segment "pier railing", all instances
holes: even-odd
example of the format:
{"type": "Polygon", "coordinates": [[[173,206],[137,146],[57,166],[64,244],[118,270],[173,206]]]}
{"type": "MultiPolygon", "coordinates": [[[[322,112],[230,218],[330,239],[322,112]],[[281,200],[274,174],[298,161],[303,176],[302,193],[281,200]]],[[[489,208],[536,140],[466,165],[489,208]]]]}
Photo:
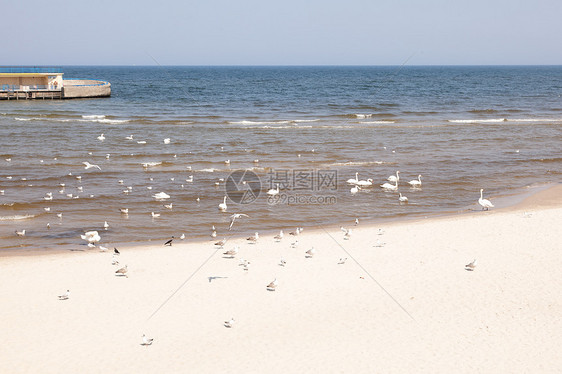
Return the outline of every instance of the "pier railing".
{"type": "Polygon", "coordinates": [[[0,73],[24,74],[27,73],[40,73],[44,74],[55,73],[63,73],[62,68],[50,67],[15,67],[3,66],[5,67],[0,66],[0,73]]]}

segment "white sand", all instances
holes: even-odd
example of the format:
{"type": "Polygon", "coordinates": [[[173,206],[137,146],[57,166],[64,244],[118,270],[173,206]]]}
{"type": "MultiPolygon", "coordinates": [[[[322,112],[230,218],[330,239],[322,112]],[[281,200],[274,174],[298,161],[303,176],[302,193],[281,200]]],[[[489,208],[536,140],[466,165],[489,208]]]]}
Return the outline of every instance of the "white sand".
{"type": "MultiPolygon", "coordinates": [[[[261,238],[257,244],[248,244],[244,239],[228,242],[225,251],[239,243],[241,251],[235,259],[225,259],[219,250],[154,316],[149,318],[215,251],[212,242],[188,243],[176,241],[171,248],[158,244],[148,248],[122,248],[121,263],[129,266],[129,278],[115,276],[110,253],[90,251],[41,256],[0,257],[0,337],[0,372],[7,373],[335,373],[558,373],[562,371],[562,278],[560,269],[562,254],[562,190],[558,186],[514,209],[373,226],[359,225],[350,240],[344,240],[341,230],[305,230],[299,237],[299,248],[290,248],[290,236],[275,244],[271,236],[261,238]],[[238,266],[239,257],[252,261],[248,273],[238,266]],[[142,333],[155,339],[152,346],[140,346],[142,333]],[[276,292],[266,291],[266,285],[276,277],[279,283],[276,292]],[[476,257],[478,265],[472,273],[463,267],[476,257]],[[314,246],[318,252],[312,259],[305,259],[304,252],[314,246]],[[68,289],[72,292],[69,300],[59,301],[57,297],[68,289]],[[236,324],[230,330],[222,324],[234,316],[236,324]],[[337,265],[340,257],[349,257],[345,265],[337,265]],[[288,262],[284,268],[278,265],[281,256],[288,262]],[[384,228],[384,235],[376,235],[379,228],[384,228]],[[374,248],[378,240],[387,244],[374,248]]],[[[255,230],[250,221],[242,224],[250,235],[255,230]]]]}

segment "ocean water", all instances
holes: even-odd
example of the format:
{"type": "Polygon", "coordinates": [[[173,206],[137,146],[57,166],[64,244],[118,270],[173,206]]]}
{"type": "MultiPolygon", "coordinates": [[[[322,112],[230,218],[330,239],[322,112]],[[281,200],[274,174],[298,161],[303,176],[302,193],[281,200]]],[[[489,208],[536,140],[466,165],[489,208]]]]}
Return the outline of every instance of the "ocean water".
{"type": "Polygon", "coordinates": [[[163,240],[183,233],[189,238],[209,238],[213,224],[221,237],[332,224],[352,225],[355,218],[370,220],[425,216],[442,212],[477,209],[480,187],[491,200],[523,191],[526,187],[560,182],[562,171],[562,67],[403,67],[64,67],[65,77],[107,80],[112,84],[112,98],[59,101],[0,101],[0,249],[42,250],[87,248],[80,236],[84,231],[99,230],[103,245],[163,240]],[[373,186],[351,195],[348,181],[357,172],[361,180],[373,179],[373,186]],[[378,186],[399,169],[400,178],[398,192],[385,191],[378,186]],[[227,231],[232,212],[250,215],[236,221],[231,232],[227,231]],[[422,174],[422,188],[412,189],[407,182],[422,174]],[[277,198],[265,194],[278,183],[281,188],[277,198]],[[227,195],[228,213],[221,213],[217,207],[227,195]],[[161,202],[152,196],[163,191],[171,197],[161,202]],[[410,204],[400,205],[398,193],[408,196],[410,204]],[[14,231],[26,229],[26,236],[18,237],[14,231]],[[102,168],[83,168],[86,161],[102,168]],[[118,209],[129,208],[128,216],[118,209]],[[161,215],[153,219],[151,212],[161,215]]]}

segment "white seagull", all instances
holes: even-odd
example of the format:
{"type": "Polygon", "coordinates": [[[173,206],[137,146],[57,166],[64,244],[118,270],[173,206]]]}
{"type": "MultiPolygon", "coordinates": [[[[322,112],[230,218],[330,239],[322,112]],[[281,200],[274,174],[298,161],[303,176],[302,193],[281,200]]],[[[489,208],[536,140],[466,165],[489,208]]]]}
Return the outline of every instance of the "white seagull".
{"type": "Polygon", "coordinates": [[[223,202],[218,205],[218,209],[222,212],[226,212],[227,208],[228,208],[226,203],[227,197],[228,196],[224,196],[223,202]]]}
{"type": "Polygon", "coordinates": [[[477,262],[475,258],[472,262],[466,265],[465,266],[465,270],[472,271],[474,270],[477,264],[477,262]]]}
{"type": "Polygon", "coordinates": [[[101,135],[97,137],[98,140],[103,141],[105,140],[105,137],[103,133],[101,135]]]}
{"type": "Polygon", "coordinates": [[[231,214],[230,221],[229,229],[230,231],[236,219],[243,217],[250,217],[246,214],[240,213],[236,213],[232,215],[231,214]]]}
{"type": "Polygon", "coordinates": [[[142,336],[142,341],[141,345],[146,346],[150,345],[152,344],[154,340],[153,338],[148,338],[144,333],[142,336]]]}
{"type": "Polygon", "coordinates": [[[15,230],[15,232],[17,236],[21,237],[25,236],[26,232],[25,228],[24,230],[15,230]]]}
{"type": "Polygon", "coordinates": [[[274,235],[274,240],[278,242],[282,240],[284,236],[283,230],[280,230],[279,234],[275,236],[274,235]]]}
{"type": "Polygon", "coordinates": [[[59,300],[68,300],[70,295],[70,291],[68,290],[63,294],[58,296],[59,300]]]}
{"type": "Polygon", "coordinates": [[[224,256],[228,258],[233,258],[238,254],[239,248],[240,247],[236,246],[234,248],[223,253],[224,256]]]}
{"type": "Polygon", "coordinates": [[[269,291],[275,291],[278,284],[276,277],[275,279],[266,286],[266,289],[269,291]]]}
{"type": "Polygon", "coordinates": [[[279,190],[279,184],[276,184],[276,188],[274,189],[269,189],[267,192],[267,194],[271,196],[278,195],[280,191],[279,190]]]}
{"type": "Polygon", "coordinates": [[[85,169],[96,168],[100,170],[101,170],[101,167],[97,165],[93,164],[90,164],[90,163],[86,161],[81,163],[85,165],[85,169]]]}
{"type": "Polygon", "coordinates": [[[102,239],[101,238],[98,232],[99,231],[89,231],[82,235],[81,234],[81,239],[86,240],[89,244],[93,244],[98,242],[102,239]]]}
{"type": "Polygon", "coordinates": [[[316,252],[316,251],[313,246],[312,248],[305,252],[305,257],[308,258],[312,258],[316,252]]]}
{"type": "Polygon", "coordinates": [[[232,328],[234,326],[235,320],[233,317],[229,320],[224,322],[224,326],[228,328],[232,328]]]}
{"type": "Polygon", "coordinates": [[[250,243],[256,243],[258,241],[259,237],[258,231],[257,233],[256,231],[254,235],[247,238],[248,241],[250,241],[250,243]]]}

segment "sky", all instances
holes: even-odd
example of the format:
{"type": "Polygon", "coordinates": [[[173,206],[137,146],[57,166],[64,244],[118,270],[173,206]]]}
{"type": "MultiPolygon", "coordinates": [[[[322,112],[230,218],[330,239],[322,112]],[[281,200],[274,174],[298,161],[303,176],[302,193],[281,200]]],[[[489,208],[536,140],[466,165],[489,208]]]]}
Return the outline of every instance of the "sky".
{"type": "Polygon", "coordinates": [[[136,0],[0,0],[0,17],[4,31],[0,43],[0,65],[256,65],[439,65],[562,65],[562,21],[562,0],[361,0],[286,0],[282,1],[260,0],[162,0],[158,1],[136,0]]]}

